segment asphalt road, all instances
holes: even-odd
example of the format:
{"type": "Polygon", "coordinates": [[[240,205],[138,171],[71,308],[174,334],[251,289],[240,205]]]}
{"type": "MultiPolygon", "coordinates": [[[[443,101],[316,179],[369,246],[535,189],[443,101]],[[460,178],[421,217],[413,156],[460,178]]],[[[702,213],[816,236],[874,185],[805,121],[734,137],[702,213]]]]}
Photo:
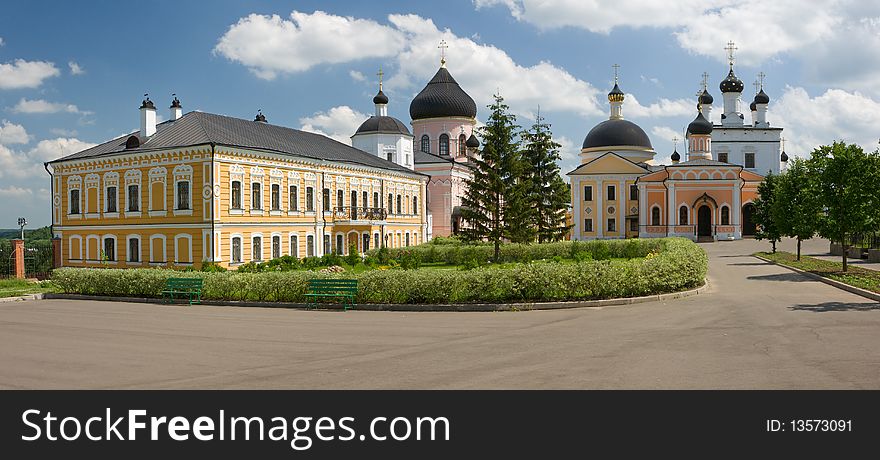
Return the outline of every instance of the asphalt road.
{"type": "Polygon", "coordinates": [[[475,313],[316,312],[276,309],[197,306],[181,307],[123,303],[52,300],[0,304],[0,388],[355,388],[359,389],[562,388],[722,388],[880,388],[880,305],[747,256],[767,244],[748,240],[703,245],[710,254],[710,288],[705,294],[676,300],[617,307],[551,311],[475,313]]]}

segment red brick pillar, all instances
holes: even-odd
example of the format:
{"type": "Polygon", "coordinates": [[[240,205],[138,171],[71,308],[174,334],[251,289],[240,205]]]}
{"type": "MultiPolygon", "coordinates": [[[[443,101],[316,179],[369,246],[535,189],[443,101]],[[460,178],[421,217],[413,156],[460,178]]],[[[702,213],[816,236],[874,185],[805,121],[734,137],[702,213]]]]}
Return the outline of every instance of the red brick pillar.
{"type": "Polygon", "coordinates": [[[53,268],[60,268],[62,265],[62,242],[61,238],[52,238],[53,260],[53,268]]]}
{"type": "Polygon", "coordinates": [[[24,247],[24,240],[20,239],[13,239],[12,242],[13,248],[14,270],[14,274],[16,278],[21,279],[25,279],[24,247]]]}

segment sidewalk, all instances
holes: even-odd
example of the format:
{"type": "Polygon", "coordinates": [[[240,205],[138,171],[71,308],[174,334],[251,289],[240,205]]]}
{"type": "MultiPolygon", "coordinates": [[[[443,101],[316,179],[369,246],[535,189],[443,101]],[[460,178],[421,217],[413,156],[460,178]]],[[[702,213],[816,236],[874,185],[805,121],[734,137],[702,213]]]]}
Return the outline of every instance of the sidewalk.
{"type": "MultiPolygon", "coordinates": [[[[835,262],[841,262],[841,256],[834,256],[829,253],[830,244],[828,240],[819,238],[812,239],[802,242],[802,255],[835,262]]],[[[848,258],[848,264],[850,265],[873,270],[880,270],[880,263],[871,263],[864,259],[858,259],[848,258]]],[[[784,238],[781,242],[777,244],[777,249],[786,252],[796,253],[796,240],[788,238],[784,238]]],[[[767,242],[768,251],[770,246],[767,242]]]]}

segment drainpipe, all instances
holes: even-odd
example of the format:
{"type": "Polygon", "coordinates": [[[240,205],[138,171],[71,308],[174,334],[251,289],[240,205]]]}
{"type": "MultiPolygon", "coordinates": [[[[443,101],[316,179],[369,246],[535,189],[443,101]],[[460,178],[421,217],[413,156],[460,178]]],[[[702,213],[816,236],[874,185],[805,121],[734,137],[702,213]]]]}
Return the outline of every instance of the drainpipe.
{"type": "Polygon", "coordinates": [[[44,168],[50,177],[50,198],[50,233],[54,239],[54,213],[55,209],[54,202],[54,176],[52,172],[48,169],[49,162],[44,162],[44,168]]]}
{"type": "MultiPolygon", "coordinates": [[[[215,241],[216,235],[215,230],[214,201],[213,198],[210,205],[211,207],[210,217],[211,221],[211,234],[210,239],[212,243],[210,251],[212,263],[217,261],[216,260],[215,248],[216,249],[219,242],[215,241]]],[[[210,142],[211,150],[211,157],[210,166],[212,198],[213,196],[214,183],[217,178],[214,177],[215,163],[215,142],[210,142]]],[[[231,253],[230,258],[231,260],[231,253]]]]}

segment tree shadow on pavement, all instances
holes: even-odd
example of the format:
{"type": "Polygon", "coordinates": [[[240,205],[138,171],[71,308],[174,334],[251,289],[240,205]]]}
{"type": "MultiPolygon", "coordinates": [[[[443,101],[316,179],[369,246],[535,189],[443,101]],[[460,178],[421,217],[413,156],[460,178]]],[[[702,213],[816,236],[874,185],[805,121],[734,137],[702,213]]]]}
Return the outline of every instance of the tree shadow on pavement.
{"type": "Polygon", "coordinates": [[[880,303],[862,303],[840,302],[823,302],[825,303],[813,304],[800,304],[789,307],[790,310],[797,311],[828,312],[841,311],[880,311],[880,303]]]}
{"type": "Polygon", "coordinates": [[[726,265],[731,266],[766,266],[771,265],[770,263],[766,262],[740,262],[736,263],[729,263],[726,265]]]}
{"type": "Polygon", "coordinates": [[[794,272],[789,272],[787,273],[783,273],[764,275],[754,275],[747,277],[748,280],[763,281],[793,282],[817,282],[817,281],[794,272]]]}

